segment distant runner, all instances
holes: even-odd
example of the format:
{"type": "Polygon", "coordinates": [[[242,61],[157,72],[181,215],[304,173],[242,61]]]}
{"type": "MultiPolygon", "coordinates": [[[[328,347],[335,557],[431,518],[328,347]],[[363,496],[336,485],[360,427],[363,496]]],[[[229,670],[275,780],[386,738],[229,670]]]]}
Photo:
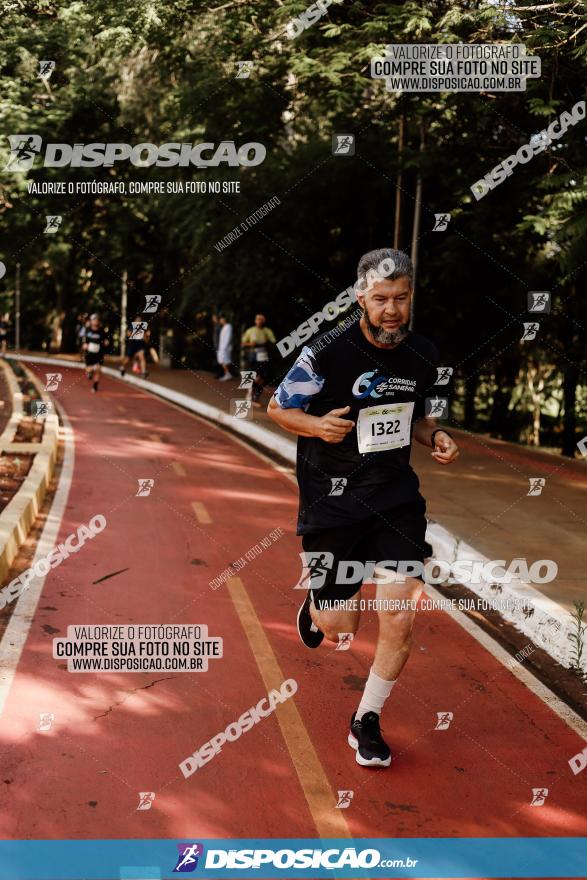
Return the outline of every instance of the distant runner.
{"type": "Polygon", "coordinates": [[[252,399],[254,406],[260,406],[260,398],[264,387],[268,379],[269,369],[269,353],[268,348],[269,344],[275,344],[276,340],[273,331],[264,325],[266,320],[264,314],[256,314],[255,319],[255,325],[247,329],[242,337],[241,343],[247,354],[247,366],[250,371],[255,370],[256,376],[248,395],[252,399]]]}
{"type": "Polygon", "coordinates": [[[142,314],[137,314],[129,325],[126,333],[125,356],[118,370],[123,377],[130,362],[131,368],[135,361],[139,364],[141,378],[147,378],[148,374],[146,363],[147,340],[146,336],[148,332],[141,325],[145,323],[142,314]]]}
{"type": "Polygon", "coordinates": [[[92,382],[92,392],[96,393],[101,376],[101,365],[103,364],[105,351],[109,346],[109,340],[101,325],[98,314],[91,314],[89,321],[89,325],[85,328],[82,347],[84,352],[87,378],[92,382]]]}
{"type": "Polygon", "coordinates": [[[426,504],[419,491],[419,480],[409,464],[412,438],[430,448],[432,457],[443,466],[452,463],[460,453],[450,434],[425,414],[425,398],[435,396],[438,356],[432,342],[408,330],[414,268],[407,254],[385,248],[364,254],[359,263],[357,297],[363,315],[336,335],[329,331],[305,348],[277,390],[267,409],[270,417],[287,430],[298,435],[297,472],[300,496],[297,534],[301,535],[310,587],[298,614],[298,632],[306,647],[316,648],[325,637],[332,642],[350,641],[359,624],[362,580],[375,582],[379,630],[374,659],[360,704],[351,719],[348,742],[356,752],[356,761],[363,766],[390,766],[392,752],[380,733],[380,714],[409,655],[416,603],[421,594],[423,561],[433,552],[426,540],[426,504]]]}

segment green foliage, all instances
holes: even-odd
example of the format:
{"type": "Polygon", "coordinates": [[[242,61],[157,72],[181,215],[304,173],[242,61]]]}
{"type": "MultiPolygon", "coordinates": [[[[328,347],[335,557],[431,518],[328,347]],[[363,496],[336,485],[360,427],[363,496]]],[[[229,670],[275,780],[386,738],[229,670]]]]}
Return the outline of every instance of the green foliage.
{"type": "MultiPolygon", "coordinates": [[[[292,329],[354,280],[356,260],[364,250],[392,242],[396,178],[402,172],[403,202],[400,247],[410,249],[416,176],[422,177],[423,197],[417,295],[417,328],[436,340],[446,363],[454,363],[465,400],[465,423],[512,438],[524,437],[532,418],[523,379],[537,362],[548,380],[544,388],[544,407],[558,393],[561,417],[549,420],[547,443],[561,443],[562,417],[568,428],[566,452],[573,450],[575,389],[580,387],[586,358],[580,331],[587,323],[584,256],[587,227],[584,125],[571,128],[561,142],[523,166],[479,203],[471,195],[470,185],[583,97],[586,61],[585,15],[574,1],[523,6],[472,0],[385,3],[366,0],[331,5],[327,14],[293,40],[285,36],[286,23],[306,9],[307,1],[177,0],[164,4],[144,0],[78,1],[6,2],[0,51],[0,117],[3,133],[36,132],[55,142],[261,141],[268,149],[263,166],[240,170],[241,195],[89,196],[83,198],[28,195],[27,181],[106,179],[120,180],[235,179],[237,171],[117,167],[113,169],[36,169],[27,175],[0,174],[0,256],[10,269],[0,285],[0,309],[13,307],[15,262],[21,263],[25,344],[39,343],[53,314],[64,314],[66,347],[76,314],[98,307],[116,324],[122,271],[128,270],[130,299],[137,303],[145,292],[163,293],[167,325],[195,340],[187,362],[205,363],[210,348],[200,341],[201,316],[218,306],[231,314],[238,327],[262,308],[279,337],[292,329]],[[392,42],[492,42],[523,42],[542,60],[542,74],[521,93],[393,94],[370,76],[370,58],[392,42]],[[528,289],[553,290],[554,314],[541,324],[540,346],[519,343],[528,289]],[[267,218],[220,254],[213,245],[274,194],[283,202],[267,218]],[[330,143],[335,131],[357,134],[355,158],[332,157],[330,143]],[[64,221],[57,238],[43,236],[44,215],[62,213],[64,221]],[[57,67],[47,86],[35,75],[39,59],[55,59],[57,67]],[[434,212],[451,212],[449,233],[432,233],[434,212]],[[249,79],[235,79],[238,60],[254,61],[249,79]],[[399,115],[405,116],[405,148],[398,158],[399,115]],[[425,150],[420,150],[420,127],[425,131],[425,150]]],[[[7,140],[1,139],[0,168],[7,158],[7,140]]]]}

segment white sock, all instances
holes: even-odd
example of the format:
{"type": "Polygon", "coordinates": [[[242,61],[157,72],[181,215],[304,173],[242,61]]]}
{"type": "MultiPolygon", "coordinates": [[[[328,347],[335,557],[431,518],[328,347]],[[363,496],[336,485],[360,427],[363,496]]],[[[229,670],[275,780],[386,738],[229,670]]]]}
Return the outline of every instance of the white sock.
{"type": "Polygon", "coordinates": [[[372,711],[379,715],[396,682],[383,679],[374,672],[371,668],[365,687],[363,695],[355,716],[355,720],[360,720],[366,712],[372,711]]]}

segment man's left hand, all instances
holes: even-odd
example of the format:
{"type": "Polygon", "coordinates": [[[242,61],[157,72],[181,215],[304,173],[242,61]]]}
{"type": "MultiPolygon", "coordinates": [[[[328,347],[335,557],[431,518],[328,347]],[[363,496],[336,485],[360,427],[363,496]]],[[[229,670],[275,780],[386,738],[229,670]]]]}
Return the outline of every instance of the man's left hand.
{"type": "Polygon", "coordinates": [[[445,431],[437,431],[434,438],[434,451],[430,454],[436,461],[443,465],[447,465],[453,462],[459,456],[459,450],[455,441],[445,431]]]}

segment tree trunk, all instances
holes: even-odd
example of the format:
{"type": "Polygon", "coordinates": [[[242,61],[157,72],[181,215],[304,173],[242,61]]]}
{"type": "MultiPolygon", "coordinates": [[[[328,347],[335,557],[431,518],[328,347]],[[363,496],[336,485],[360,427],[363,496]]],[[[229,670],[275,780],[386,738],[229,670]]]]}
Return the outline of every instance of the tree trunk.
{"type": "Polygon", "coordinates": [[[398,169],[396,181],[395,198],[395,208],[394,225],[393,246],[394,250],[399,248],[401,229],[402,184],[402,168],[404,140],[405,117],[402,110],[399,122],[398,151],[398,169]]]}
{"type": "Polygon", "coordinates": [[[420,124],[420,153],[416,186],[415,200],[412,231],[411,254],[411,259],[413,266],[413,287],[411,311],[409,329],[413,330],[415,319],[415,295],[418,261],[420,221],[421,217],[422,189],[422,160],[425,148],[424,127],[422,121],[420,124]]]}
{"type": "Polygon", "coordinates": [[[465,392],[464,401],[464,416],[465,426],[469,429],[474,429],[476,426],[476,403],[475,401],[479,378],[477,372],[466,379],[464,387],[465,392]]]}
{"type": "Polygon", "coordinates": [[[576,393],[579,374],[578,368],[572,363],[567,362],[565,366],[563,385],[564,415],[562,437],[562,455],[569,457],[574,457],[576,449],[576,427],[577,423],[576,416],[576,393]]]}
{"type": "Polygon", "coordinates": [[[578,352],[577,338],[572,325],[575,310],[576,284],[571,284],[570,295],[567,300],[566,313],[567,319],[562,327],[561,340],[567,357],[564,361],[563,388],[563,397],[564,413],[562,437],[562,455],[569,457],[575,457],[577,439],[576,434],[577,425],[576,412],[576,402],[577,386],[579,379],[579,370],[577,363],[582,355],[578,352]]]}

